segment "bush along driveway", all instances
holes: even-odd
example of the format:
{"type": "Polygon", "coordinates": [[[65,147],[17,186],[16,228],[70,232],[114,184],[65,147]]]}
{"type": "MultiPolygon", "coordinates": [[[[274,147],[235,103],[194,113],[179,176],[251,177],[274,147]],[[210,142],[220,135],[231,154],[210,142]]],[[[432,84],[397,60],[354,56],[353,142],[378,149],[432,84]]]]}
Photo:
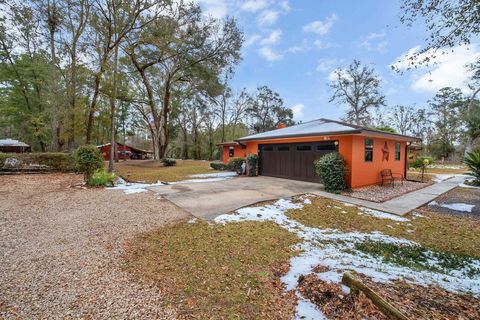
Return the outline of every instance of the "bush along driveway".
{"type": "Polygon", "coordinates": [[[402,312],[413,318],[446,317],[479,317],[480,265],[478,250],[480,226],[475,221],[418,212],[402,217],[314,196],[304,196],[293,200],[279,200],[269,204],[239,209],[235,213],[217,216],[212,224],[197,220],[146,235],[129,244],[130,255],[129,262],[130,270],[156,282],[172,303],[177,305],[187,316],[203,318],[220,318],[234,315],[240,318],[254,318],[254,314],[266,318],[290,318],[294,317],[319,318],[325,315],[334,319],[342,319],[350,315],[367,316],[374,307],[352,296],[338,284],[345,270],[356,272],[388,295],[402,312]],[[308,285],[314,285],[321,290],[326,290],[324,295],[309,290],[308,285]],[[385,282],[395,289],[392,293],[382,287],[385,282]],[[437,299],[442,299],[443,307],[433,308],[437,299]],[[418,296],[425,296],[419,304],[418,296]]]}

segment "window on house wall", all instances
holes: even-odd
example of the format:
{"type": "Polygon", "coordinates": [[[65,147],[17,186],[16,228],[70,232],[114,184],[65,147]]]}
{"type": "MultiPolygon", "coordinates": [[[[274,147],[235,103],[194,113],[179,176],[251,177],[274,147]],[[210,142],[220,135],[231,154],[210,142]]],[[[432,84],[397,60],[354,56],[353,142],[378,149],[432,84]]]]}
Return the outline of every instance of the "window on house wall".
{"type": "Polygon", "coordinates": [[[264,148],[263,146],[263,151],[273,151],[273,146],[265,146],[264,148]]]}
{"type": "Polygon", "coordinates": [[[396,142],[395,145],[395,160],[400,160],[401,156],[401,144],[400,142],[396,142]]]}
{"type": "Polygon", "coordinates": [[[288,146],[278,146],[277,149],[279,151],[289,151],[290,149],[290,147],[288,146]]]}
{"type": "Polygon", "coordinates": [[[311,146],[309,145],[299,145],[301,146],[297,146],[296,150],[299,151],[311,151],[311,146]]]}
{"type": "Polygon", "coordinates": [[[229,148],[229,157],[234,157],[234,147],[232,146],[230,147],[229,148]]]}
{"type": "Polygon", "coordinates": [[[373,139],[365,139],[365,154],[364,156],[365,162],[372,162],[373,160],[373,139]]]}

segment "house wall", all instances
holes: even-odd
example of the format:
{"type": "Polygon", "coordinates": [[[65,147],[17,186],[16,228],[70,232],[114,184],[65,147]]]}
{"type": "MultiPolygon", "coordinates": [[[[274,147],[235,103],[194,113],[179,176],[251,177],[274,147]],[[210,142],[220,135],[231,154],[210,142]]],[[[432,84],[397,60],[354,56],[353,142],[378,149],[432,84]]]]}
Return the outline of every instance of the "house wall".
{"type": "Polygon", "coordinates": [[[270,140],[263,140],[247,142],[246,144],[247,146],[246,151],[247,155],[250,154],[258,154],[258,145],[265,144],[290,143],[309,142],[335,140],[339,140],[339,153],[344,157],[346,164],[347,168],[347,172],[346,181],[350,185],[351,176],[350,172],[352,167],[352,135],[341,135],[339,136],[324,136],[293,138],[289,138],[270,140]]]}
{"type": "MultiPolygon", "coordinates": [[[[121,154],[120,153],[122,151],[131,151],[131,148],[127,146],[119,144],[117,144],[117,148],[118,156],[119,159],[124,159],[129,158],[127,159],[131,158],[121,154]]],[[[106,145],[108,146],[102,146],[100,149],[100,150],[105,161],[108,161],[110,157],[110,145],[106,145]]]]}
{"type": "Polygon", "coordinates": [[[352,136],[353,141],[352,145],[353,165],[351,176],[351,187],[354,188],[381,183],[381,178],[380,171],[384,169],[389,169],[394,173],[399,173],[404,175],[405,169],[405,156],[406,142],[380,138],[373,138],[373,162],[365,162],[364,158],[365,150],[365,139],[371,137],[363,136],[352,136]],[[395,142],[400,142],[400,160],[395,160],[395,142]],[[384,148],[385,142],[387,142],[389,157],[388,161],[384,159],[382,149],[384,148]]]}
{"type": "MultiPolygon", "coordinates": [[[[247,153],[246,149],[241,149],[243,148],[239,145],[234,145],[234,155],[233,157],[237,157],[246,158],[247,154],[247,153]]],[[[225,164],[227,164],[232,157],[230,157],[229,154],[229,147],[231,146],[225,145],[223,147],[223,157],[222,159],[225,164]]]]}
{"type": "MultiPolygon", "coordinates": [[[[355,188],[381,183],[380,171],[384,169],[389,169],[393,171],[391,172],[404,174],[405,170],[405,155],[406,142],[377,137],[373,137],[356,135],[342,135],[338,136],[322,136],[314,137],[292,138],[252,141],[246,143],[246,149],[242,149],[238,145],[238,152],[235,148],[235,156],[245,157],[249,154],[258,154],[258,146],[262,144],[292,143],[305,142],[311,142],[329,140],[339,140],[339,153],[344,157],[348,171],[346,178],[347,183],[350,187],[355,188]],[[365,139],[373,139],[373,162],[365,162],[365,139]],[[395,142],[400,142],[400,160],[395,160],[395,142]],[[385,142],[387,142],[389,157],[388,161],[384,159],[382,150],[384,146],[385,142]]],[[[224,162],[228,163],[228,146],[224,146],[224,162]]]]}

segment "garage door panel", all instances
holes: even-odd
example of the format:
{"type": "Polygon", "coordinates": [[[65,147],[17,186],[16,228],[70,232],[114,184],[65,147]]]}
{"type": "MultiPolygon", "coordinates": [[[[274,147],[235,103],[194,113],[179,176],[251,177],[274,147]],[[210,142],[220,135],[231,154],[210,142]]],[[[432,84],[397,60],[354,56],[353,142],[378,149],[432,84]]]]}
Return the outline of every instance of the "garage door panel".
{"type": "Polygon", "coordinates": [[[314,162],[326,154],[338,149],[338,145],[335,145],[333,141],[319,141],[321,142],[307,143],[277,144],[260,145],[260,173],[263,175],[278,177],[301,180],[318,182],[319,179],[315,171],[314,162]]]}
{"type": "Polygon", "coordinates": [[[315,170],[314,162],[326,154],[338,150],[338,142],[335,146],[334,141],[318,141],[320,142],[280,144],[260,145],[260,174],[268,176],[308,181],[318,182],[319,180],[315,170]]]}

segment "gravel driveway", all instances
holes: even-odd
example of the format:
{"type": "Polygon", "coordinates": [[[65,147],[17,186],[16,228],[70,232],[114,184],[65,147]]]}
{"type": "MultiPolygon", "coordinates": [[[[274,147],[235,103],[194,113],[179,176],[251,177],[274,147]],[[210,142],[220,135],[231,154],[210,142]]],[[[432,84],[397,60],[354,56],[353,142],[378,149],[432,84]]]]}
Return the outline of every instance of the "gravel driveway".
{"type": "Polygon", "coordinates": [[[121,191],[97,189],[83,189],[69,187],[80,180],[79,176],[71,174],[0,176],[0,318],[141,318],[175,318],[174,310],[165,305],[157,288],[150,283],[146,283],[123,271],[124,242],[139,233],[151,230],[168,223],[190,217],[187,213],[165,200],[158,200],[152,192],[126,195],[121,191]]]}

